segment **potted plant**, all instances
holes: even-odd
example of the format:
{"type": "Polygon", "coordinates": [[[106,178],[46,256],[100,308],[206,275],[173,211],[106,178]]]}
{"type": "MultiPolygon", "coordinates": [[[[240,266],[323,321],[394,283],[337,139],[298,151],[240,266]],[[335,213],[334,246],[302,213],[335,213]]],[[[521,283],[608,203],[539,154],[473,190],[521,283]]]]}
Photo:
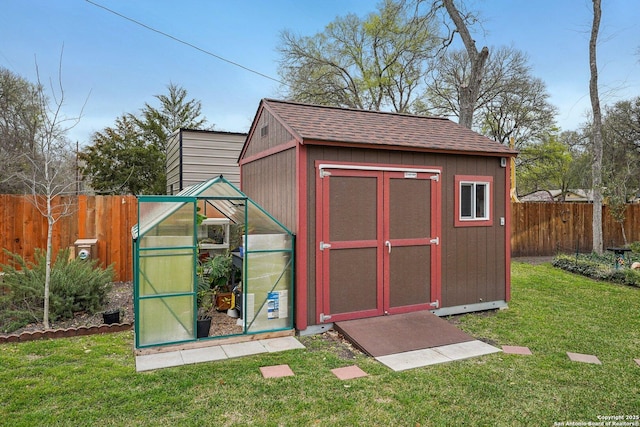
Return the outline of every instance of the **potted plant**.
{"type": "Polygon", "coordinates": [[[211,310],[213,306],[213,292],[210,290],[203,290],[198,292],[197,297],[197,338],[208,337],[211,324],[211,310]]]}
{"type": "Polygon", "coordinates": [[[211,287],[213,288],[215,295],[215,308],[219,311],[225,311],[231,308],[232,302],[232,293],[230,290],[228,285],[230,281],[232,270],[232,259],[231,255],[228,251],[227,253],[218,255],[211,259],[207,266],[210,270],[211,287]]]}

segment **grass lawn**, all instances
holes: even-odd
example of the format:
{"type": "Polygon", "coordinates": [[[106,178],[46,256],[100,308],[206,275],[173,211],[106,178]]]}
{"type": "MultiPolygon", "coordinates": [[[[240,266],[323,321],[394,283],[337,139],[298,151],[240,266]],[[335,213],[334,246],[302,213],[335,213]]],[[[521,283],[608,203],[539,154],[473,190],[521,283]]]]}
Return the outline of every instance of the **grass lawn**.
{"type": "Polygon", "coordinates": [[[534,356],[496,354],[396,373],[368,357],[349,358],[333,343],[318,336],[300,338],[308,349],[266,354],[136,374],[131,332],[16,344],[0,345],[0,425],[23,426],[50,425],[237,425],[332,426],[336,425],[389,426],[549,426],[562,422],[598,422],[600,416],[640,416],[640,367],[633,361],[640,358],[640,289],[596,282],[543,265],[514,264],[511,308],[491,314],[464,315],[457,319],[464,330],[495,345],[528,345],[534,356]],[[347,381],[338,380],[329,370],[355,363],[370,376],[347,381]],[[292,377],[263,379],[258,367],[287,363],[296,375],[292,377]],[[603,365],[570,362],[565,352],[595,354],[603,365]]]}

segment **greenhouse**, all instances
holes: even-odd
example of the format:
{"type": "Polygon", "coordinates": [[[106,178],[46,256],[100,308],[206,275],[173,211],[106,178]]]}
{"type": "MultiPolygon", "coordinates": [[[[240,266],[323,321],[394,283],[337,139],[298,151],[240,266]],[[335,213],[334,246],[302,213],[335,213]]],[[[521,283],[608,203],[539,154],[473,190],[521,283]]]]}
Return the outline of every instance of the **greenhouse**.
{"type": "Polygon", "coordinates": [[[134,266],[135,347],[140,348],[286,330],[292,330],[293,323],[294,235],[285,227],[220,175],[212,180],[187,188],[175,196],[138,196],[138,223],[132,229],[134,266]]]}

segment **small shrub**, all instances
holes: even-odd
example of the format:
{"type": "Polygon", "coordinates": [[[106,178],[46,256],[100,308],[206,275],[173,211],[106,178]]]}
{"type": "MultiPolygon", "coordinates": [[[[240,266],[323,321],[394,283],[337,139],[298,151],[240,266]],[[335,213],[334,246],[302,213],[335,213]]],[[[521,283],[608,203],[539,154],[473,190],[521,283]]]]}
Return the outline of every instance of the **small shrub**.
{"type": "MultiPolygon", "coordinates": [[[[50,296],[50,320],[56,320],[70,318],[77,312],[87,312],[91,314],[100,311],[106,300],[114,274],[113,265],[103,270],[99,265],[99,260],[69,260],[69,249],[65,248],[59,251],[51,267],[50,296]]],[[[37,249],[35,255],[35,262],[27,262],[19,255],[6,251],[11,258],[13,265],[1,265],[4,275],[4,292],[0,299],[0,331],[10,332],[24,326],[29,323],[43,320],[44,291],[46,258],[45,251],[37,249]]]]}
{"type": "Polygon", "coordinates": [[[629,247],[632,251],[632,252],[637,254],[640,253],[640,241],[635,241],[637,242],[632,242],[629,246],[629,247]]]}
{"type": "Polygon", "coordinates": [[[614,260],[612,256],[592,254],[569,255],[561,254],[554,257],[552,264],[553,266],[567,271],[589,277],[596,280],[607,281],[624,285],[640,287],[640,272],[627,268],[614,269],[614,260]]]}

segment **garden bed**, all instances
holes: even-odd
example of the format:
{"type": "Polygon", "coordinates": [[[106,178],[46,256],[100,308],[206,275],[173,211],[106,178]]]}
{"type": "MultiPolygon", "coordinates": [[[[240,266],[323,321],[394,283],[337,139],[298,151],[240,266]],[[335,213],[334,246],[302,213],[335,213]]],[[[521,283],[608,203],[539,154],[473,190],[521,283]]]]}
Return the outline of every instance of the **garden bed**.
{"type": "Polygon", "coordinates": [[[634,287],[640,287],[640,270],[635,270],[630,267],[633,262],[640,262],[640,254],[631,251],[624,259],[624,262],[620,265],[616,266],[616,261],[613,253],[606,253],[602,255],[594,254],[576,254],[572,255],[564,254],[557,255],[552,261],[553,266],[570,272],[578,274],[597,280],[606,281],[634,287]]]}

